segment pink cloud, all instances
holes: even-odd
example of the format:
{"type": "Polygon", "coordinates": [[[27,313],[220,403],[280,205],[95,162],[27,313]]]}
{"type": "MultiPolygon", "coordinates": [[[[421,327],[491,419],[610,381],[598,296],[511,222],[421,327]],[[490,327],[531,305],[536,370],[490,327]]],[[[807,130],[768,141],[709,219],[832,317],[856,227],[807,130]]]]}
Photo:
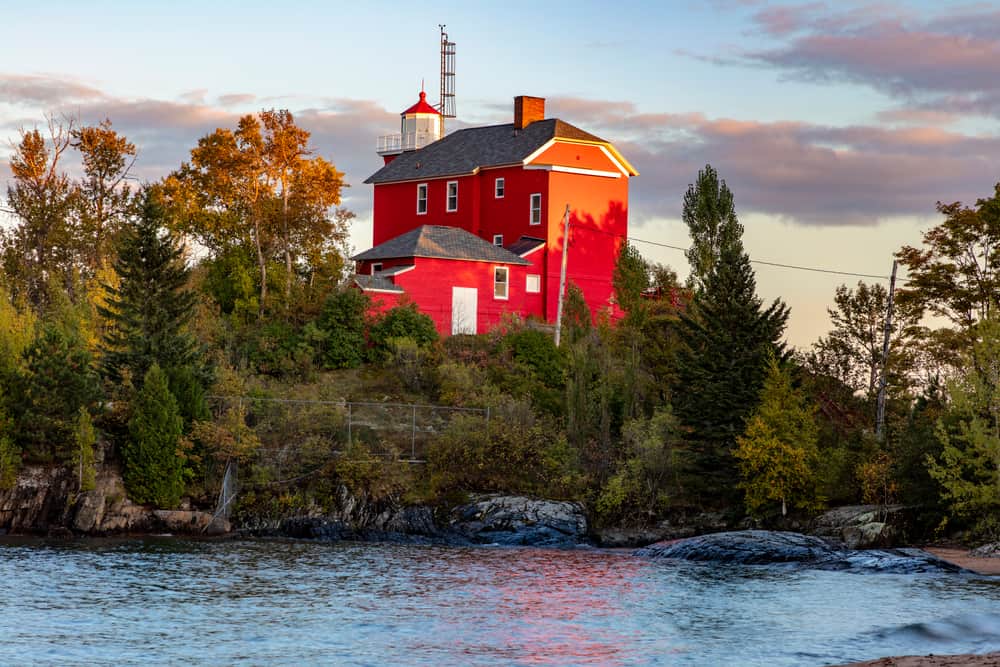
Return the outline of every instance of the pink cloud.
{"type": "Polygon", "coordinates": [[[0,73],[0,99],[14,105],[56,105],[85,100],[93,100],[102,97],[101,91],[69,78],[41,75],[21,75],[0,73]]]}
{"type": "Polygon", "coordinates": [[[679,217],[683,193],[700,168],[710,162],[727,181],[736,195],[739,212],[777,215],[794,223],[826,225],[872,225],[892,215],[932,215],[937,199],[972,201],[990,191],[1000,168],[1000,138],[972,136],[928,126],[889,128],[869,126],[832,127],[798,122],[764,122],[705,117],[702,113],[623,115],[602,128],[588,128],[615,142],[642,174],[633,191],[631,210],[637,222],[657,216],[679,217]],[[622,128],[628,128],[626,137],[622,137],[622,128]]]}
{"type": "MultiPolygon", "coordinates": [[[[632,189],[631,214],[636,223],[655,217],[679,217],[684,190],[706,163],[714,165],[734,190],[739,212],[776,215],[795,223],[822,225],[874,224],[888,216],[932,214],[937,199],[972,201],[990,191],[1000,169],[1000,138],[969,135],[924,123],[906,123],[894,128],[863,125],[837,127],[790,121],[771,122],[709,117],[702,113],[660,113],[641,110],[628,101],[557,98],[548,100],[549,113],[613,142],[641,172],[632,189]]],[[[99,92],[89,101],[50,109],[58,113],[62,108],[79,115],[80,122],[90,124],[110,117],[115,127],[137,145],[136,176],[154,181],[180,165],[199,138],[219,127],[235,127],[239,114],[218,104],[117,98],[99,92]]],[[[363,215],[370,207],[370,189],[361,182],[382,165],[374,150],[376,137],[398,127],[398,110],[389,111],[375,101],[334,98],[314,107],[293,109],[297,123],[312,133],[311,143],[317,153],[346,173],[345,204],[363,215]]],[[[41,111],[36,117],[5,125],[12,139],[19,125],[41,124],[41,111]]],[[[509,122],[510,106],[498,105],[493,122],[509,122]]],[[[0,162],[0,191],[5,180],[4,164],[0,162]]]]}
{"type": "Polygon", "coordinates": [[[257,98],[254,94],[227,94],[219,96],[218,101],[220,105],[227,107],[243,105],[254,102],[257,98]]]}
{"type": "Polygon", "coordinates": [[[933,17],[911,15],[892,5],[865,5],[845,10],[833,10],[820,2],[806,5],[769,7],[754,14],[755,25],[761,32],[783,40],[775,48],[755,50],[744,54],[746,63],[773,67],[808,81],[843,81],[869,86],[905,101],[914,108],[969,114],[1000,115],[1000,11],[983,6],[960,9],[933,17]]]}

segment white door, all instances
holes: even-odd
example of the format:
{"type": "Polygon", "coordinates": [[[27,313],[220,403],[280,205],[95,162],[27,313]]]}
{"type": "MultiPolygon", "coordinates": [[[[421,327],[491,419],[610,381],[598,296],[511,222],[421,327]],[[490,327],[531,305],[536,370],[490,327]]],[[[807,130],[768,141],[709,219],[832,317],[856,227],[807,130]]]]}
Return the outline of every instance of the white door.
{"type": "Polygon", "coordinates": [[[478,293],[476,288],[452,287],[452,319],[451,334],[477,334],[477,297],[478,293]]]}

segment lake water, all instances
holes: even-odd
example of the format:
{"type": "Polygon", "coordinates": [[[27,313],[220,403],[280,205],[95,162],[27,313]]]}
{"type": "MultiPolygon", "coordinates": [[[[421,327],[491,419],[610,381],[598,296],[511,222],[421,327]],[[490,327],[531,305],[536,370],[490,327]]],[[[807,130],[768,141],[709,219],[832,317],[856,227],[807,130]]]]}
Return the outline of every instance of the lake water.
{"type": "Polygon", "coordinates": [[[954,575],[880,575],[646,561],[622,551],[509,548],[457,548],[380,544],[255,541],[202,542],[167,539],[65,542],[0,540],[0,664],[221,664],[468,665],[824,665],[894,654],[1000,651],[1000,579],[954,575]]]}

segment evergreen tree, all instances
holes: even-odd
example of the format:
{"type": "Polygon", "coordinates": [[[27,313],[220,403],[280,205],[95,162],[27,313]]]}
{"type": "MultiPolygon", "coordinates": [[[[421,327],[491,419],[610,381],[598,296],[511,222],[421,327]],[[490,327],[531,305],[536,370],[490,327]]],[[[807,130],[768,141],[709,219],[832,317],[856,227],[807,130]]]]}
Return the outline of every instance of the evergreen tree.
{"type": "Polygon", "coordinates": [[[80,407],[90,408],[97,401],[99,393],[97,379],[92,369],[91,356],[79,338],[69,336],[58,326],[47,324],[40,328],[33,343],[24,352],[26,371],[19,379],[16,403],[19,407],[19,435],[30,455],[38,459],[66,461],[72,457],[74,449],[73,431],[80,407]]]}
{"type": "Polygon", "coordinates": [[[741,240],[743,229],[737,218],[733,195],[724,180],[720,181],[717,172],[709,164],[699,172],[696,183],[689,186],[683,201],[682,219],[688,227],[692,240],[692,246],[685,252],[691,268],[689,282],[693,288],[702,289],[718,260],[723,248],[734,245],[742,249],[741,240]]]}
{"type": "Polygon", "coordinates": [[[641,326],[644,320],[645,308],[643,293],[649,286],[649,265],[634,246],[626,241],[619,252],[613,275],[613,285],[616,299],[620,308],[626,313],[626,323],[637,326],[641,326]]]}
{"type": "Polygon", "coordinates": [[[169,389],[166,375],[154,361],[145,375],[142,388],[135,398],[128,426],[129,436],[122,450],[124,465],[123,477],[130,496],[135,502],[170,508],[176,506],[183,492],[183,458],[179,455],[178,447],[183,427],[176,400],[169,389]]]}
{"type": "Polygon", "coordinates": [[[937,424],[937,436],[943,449],[938,457],[928,456],[928,471],[941,487],[941,497],[956,516],[975,520],[979,531],[995,540],[1000,533],[1000,521],[996,518],[1000,505],[1000,318],[992,314],[975,326],[977,339],[967,359],[965,375],[949,383],[950,402],[944,415],[937,424]]]}
{"type": "Polygon", "coordinates": [[[755,278],[747,255],[738,242],[724,246],[702,290],[696,294],[692,306],[678,321],[679,344],[672,400],[676,415],[688,430],[704,491],[718,497],[718,493],[735,488],[736,472],[732,453],[737,436],[744,432],[748,415],[757,407],[766,372],[768,355],[783,356],[783,345],[780,341],[789,313],[788,307],[778,299],[765,309],[755,292],[755,278]]]}
{"type": "Polygon", "coordinates": [[[6,410],[0,401],[0,490],[10,489],[14,486],[21,461],[21,453],[13,439],[13,422],[8,416],[6,410]]]}
{"type": "Polygon", "coordinates": [[[767,375],[760,397],[760,404],[749,419],[745,434],[737,438],[737,447],[733,455],[738,459],[741,478],[740,487],[744,489],[747,510],[756,516],[769,501],[780,501],[783,515],[787,513],[788,502],[798,507],[811,507],[817,504],[815,472],[817,453],[818,430],[814,417],[814,411],[809,405],[803,392],[793,388],[789,373],[781,368],[774,356],[767,361],[767,375]]]}
{"type": "Polygon", "coordinates": [[[147,193],[140,218],[123,235],[114,267],[120,279],[119,287],[104,286],[107,293],[107,306],[98,309],[109,322],[102,345],[104,374],[113,382],[119,383],[126,374],[136,379],[143,378],[152,364],[157,364],[171,377],[178,376],[179,369],[189,367],[205,386],[208,372],[195,341],[188,331],[188,324],[193,315],[196,295],[185,288],[190,274],[182,259],[182,252],[170,234],[164,231],[164,210],[154,196],[147,193]]]}
{"type": "Polygon", "coordinates": [[[73,461],[78,473],[79,492],[85,492],[93,490],[96,485],[96,459],[95,452],[96,436],[90,414],[85,407],[80,407],[74,430],[74,437],[76,448],[73,461]]]}

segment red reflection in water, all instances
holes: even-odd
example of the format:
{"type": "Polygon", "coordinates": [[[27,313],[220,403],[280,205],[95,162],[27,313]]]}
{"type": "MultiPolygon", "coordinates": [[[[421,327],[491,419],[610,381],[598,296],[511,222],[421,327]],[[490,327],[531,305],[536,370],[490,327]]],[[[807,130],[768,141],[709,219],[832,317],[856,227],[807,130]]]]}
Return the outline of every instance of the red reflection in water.
{"type": "MultiPolygon", "coordinates": [[[[633,592],[645,587],[642,571],[648,564],[628,557],[609,558],[608,554],[583,551],[550,551],[535,549],[499,549],[492,551],[478,550],[470,559],[475,559],[475,578],[458,584],[477,599],[469,607],[471,616],[460,619],[468,628],[456,635],[460,638],[454,647],[473,662],[484,660],[501,664],[574,664],[629,665],[639,655],[649,656],[649,646],[639,649],[640,633],[623,630],[631,625],[624,620],[630,613],[628,605],[633,592]]],[[[670,653],[678,652],[665,636],[663,651],[670,653]]],[[[432,641],[416,649],[432,648],[432,641]]]]}

